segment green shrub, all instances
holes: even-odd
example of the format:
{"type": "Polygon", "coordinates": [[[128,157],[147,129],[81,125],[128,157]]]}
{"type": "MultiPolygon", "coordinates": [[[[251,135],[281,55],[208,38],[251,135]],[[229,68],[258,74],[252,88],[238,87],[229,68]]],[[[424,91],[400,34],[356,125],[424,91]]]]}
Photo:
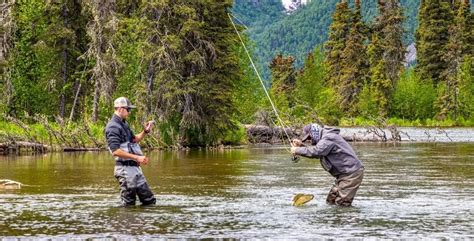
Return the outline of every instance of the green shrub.
{"type": "Polygon", "coordinates": [[[432,118],[435,113],[434,103],[436,99],[437,93],[431,82],[427,80],[421,80],[421,78],[415,74],[413,70],[409,70],[403,74],[395,88],[395,90],[392,99],[391,112],[391,116],[411,120],[432,118]]]}

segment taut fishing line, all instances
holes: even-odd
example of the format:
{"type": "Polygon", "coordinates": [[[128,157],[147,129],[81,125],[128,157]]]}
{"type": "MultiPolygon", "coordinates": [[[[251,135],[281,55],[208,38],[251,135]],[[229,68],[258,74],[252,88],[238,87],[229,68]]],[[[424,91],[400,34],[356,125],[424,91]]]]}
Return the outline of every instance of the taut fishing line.
{"type": "Polygon", "coordinates": [[[228,16],[234,28],[235,32],[236,32],[243,47],[247,55],[256,74],[268,99],[277,118],[287,138],[291,146],[291,139],[288,134],[286,130],[286,127],[283,122],[269,94],[261,77],[248,50],[236,26],[234,22],[230,13],[228,13],[228,16]]]}

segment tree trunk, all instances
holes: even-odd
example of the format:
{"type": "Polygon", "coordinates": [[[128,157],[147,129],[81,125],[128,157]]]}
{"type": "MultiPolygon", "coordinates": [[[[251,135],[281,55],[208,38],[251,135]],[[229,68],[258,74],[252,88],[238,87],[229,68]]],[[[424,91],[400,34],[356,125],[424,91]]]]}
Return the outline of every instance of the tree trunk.
{"type": "MultiPolygon", "coordinates": [[[[66,86],[68,79],[68,58],[69,58],[67,42],[68,40],[64,39],[66,40],[63,40],[63,49],[62,54],[63,64],[61,70],[62,81],[62,85],[60,97],[60,115],[64,120],[65,112],[65,91],[64,87],[66,86]]],[[[69,28],[68,17],[68,12],[67,5],[63,4],[61,11],[64,22],[64,24],[65,28],[69,28]]]]}
{"type": "Polygon", "coordinates": [[[10,70],[8,62],[10,54],[10,50],[12,46],[12,38],[13,28],[12,9],[15,4],[15,0],[3,0],[0,4],[0,68],[0,80],[5,84],[3,87],[6,93],[5,92],[4,100],[7,108],[11,106],[11,104],[13,93],[13,86],[11,80],[10,70]]]}
{"type": "Polygon", "coordinates": [[[95,124],[97,122],[98,118],[99,99],[100,95],[100,89],[99,80],[96,80],[95,83],[94,96],[93,107],[92,120],[95,124]]]}
{"type": "Polygon", "coordinates": [[[147,115],[151,115],[152,113],[152,99],[153,87],[155,75],[155,59],[153,58],[150,62],[147,72],[147,99],[147,105],[146,107],[147,115]]]}
{"type": "Polygon", "coordinates": [[[75,106],[76,106],[80,91],[82,83],[79,82],[76,92],[74,100],[72,105],[70,114],[69,119],[70,123],[72,121],[75,113],[75,106]]]}

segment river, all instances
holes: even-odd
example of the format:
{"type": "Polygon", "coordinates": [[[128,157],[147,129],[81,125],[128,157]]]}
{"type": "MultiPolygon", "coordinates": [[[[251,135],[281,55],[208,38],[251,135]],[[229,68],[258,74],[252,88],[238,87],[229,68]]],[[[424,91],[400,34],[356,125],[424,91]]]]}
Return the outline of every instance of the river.
{"type": "Polygon", "coordinates": [[[199,150],[176,152],[150,152],[151,163],[143,168],[150,186],[157,196],[158,205],[151,207],[119,208],[118,186],[113,176],[113,161],[108,153],[55,153],[37,156],[14,156],[0,157],[0,179],[11,179],[28,185],[19,190],[0,190],[0,238],[72,238],[77,239],[100,238],[270,238],[286,239],[317,238],[474,238],[474,143],[404,143],[398,144],[354,143],[354,148],[366,167],[365,179],[351,208],[341,208],[325,204],[325,198],[333,180],[321,167],[317,160],[303,158],[297,163],[292,163],[286,149],[281,147],[251,147],[246,149],[224,150],[199,150]],[[292,207],[291,200],[295,193],[313,193],[316,199],[302,207],[292,207]]]}

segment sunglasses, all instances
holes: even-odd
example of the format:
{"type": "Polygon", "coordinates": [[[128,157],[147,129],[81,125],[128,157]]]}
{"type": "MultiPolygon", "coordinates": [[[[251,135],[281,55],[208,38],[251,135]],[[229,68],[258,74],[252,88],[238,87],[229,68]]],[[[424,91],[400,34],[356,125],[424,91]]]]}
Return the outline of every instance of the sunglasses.
{"type": "Polygon", "coordinates": [[[132,109],[131,108],[127,108],[123,107],[123,109],[127,110],[128,113],[130,113],[132,109]]]}

